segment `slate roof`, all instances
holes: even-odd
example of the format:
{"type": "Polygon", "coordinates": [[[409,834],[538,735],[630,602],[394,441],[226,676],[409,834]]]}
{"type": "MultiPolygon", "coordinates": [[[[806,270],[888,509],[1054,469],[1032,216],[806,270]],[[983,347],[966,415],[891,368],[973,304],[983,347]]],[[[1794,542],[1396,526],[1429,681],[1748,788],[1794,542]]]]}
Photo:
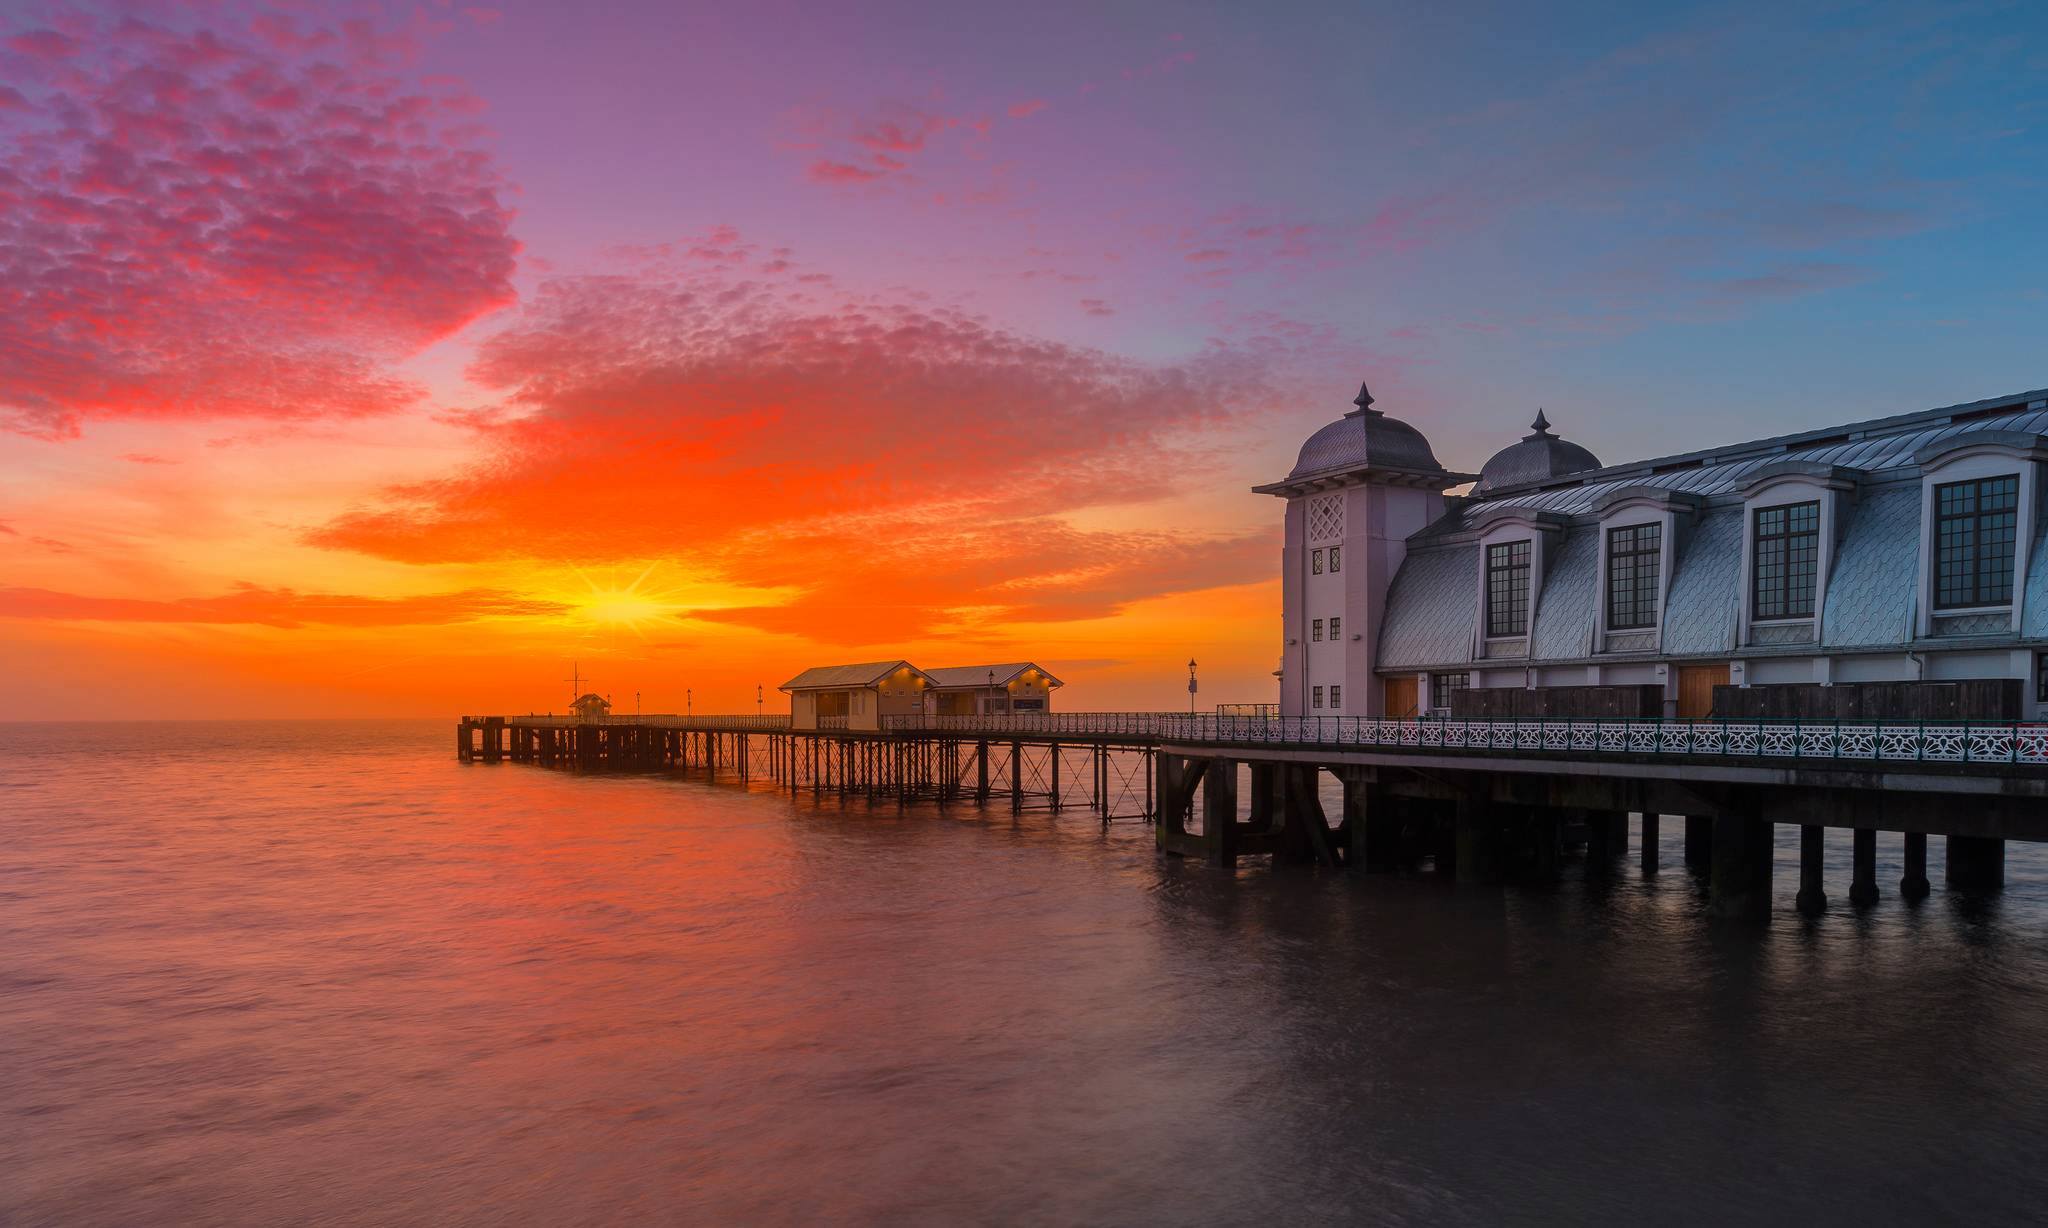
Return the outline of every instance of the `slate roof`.
{"type": "Polygon", "coordinates": [[[1672,655],[1726,653],[1735,647],[1744,509],[1731,507],[1703,515],[1678,556],[1665,609],[1661,652],[1672,655]]]}
{"type": "Polygon", "coordinates": [[[875,685],[899,669],[909,667],[907,660],[887,661],[815,667],[807,669],[777,688],[784,691],[797,690],[855,688],[875,685]]]}
{"type": "Polygon", "coordinates": [[[2044,516],[2034,538],[2029,555],[2029,568],[2024,596],[2024,601],[2022,634],[2029,637],[2048,637],[2048,516],[2044,516]]]}
{"type": "MultiPolygon", "coordinates": [[[[1861,471],[1860,490],[1845,499],[1846,522],[1834,553],[1816,645],[1802,645],[1804,651],[1900,646],[1913,642],[1921,505],[1917,455],[1930,446],[1993,431],[2048,435],[2048,389],[2010,396],[1509,486],[1502,482],[1452,503],[1445,517],[1409,539],[1409,551],[1389,590],[1376,667],[1385,670],[1420,669],[1468,661],[1477,613],[1478,548],[1468,535],[1481,516],[1500,508],[1552,513],[1569,523],[1554,545],[1531,630],[1529,661],[1587,660],[1598,609],[1598,526],[1588,523],[1602,499],[1622,489],[1646,487],[1688,493],[1706,504],[1681,542],[1666,604],[1659,656],[1727,655],[1766,646],[1770,633],[1749,649],[1736,646],[1745,510],[1734,503],[1764,470],[1796,462],[1861,471]]],[[[2031,552],[2024,582],[2024,637],[2048,639],[2048,514],[2030,529],[2031,552]]]]}
{"type": "Polygon", "coordinates": [[[1007,685],[1027,670],[1035,669],[1046,677],[1049,687],[1061,687],[1063,683],[1047,671],[1031,662],[1010,663],[936,668],[923,671],[933,687],[944,689],[957,689],[986,688],[989,684],[990,671],[994,673],[994,685],[1007,685]]]}
{"type": "Polygon", "coordinates": [[[1466,662],[1470,657],[1476,617],[1478,545],[1409,553],[1394,577],[1383,619],[1375,666],[1415,668],[1466,662]]]}
{"type": "Polygon", "coordinates": [[[1901,564],[1901,551],[1918,554],[1920,490],[1915,486],[1876,490],[1860,500],[1851,515],[1835,555],[1821,620],[1824,648],[1901,644],[1912,638],[1917,570],[1901,564]]]}
{"type": "Polygon", "coordinates": [[[1763,467],[1792,459],[1874,472],[1911,467],[1920,448],[1967,433],[2004,429],[2032,433],[2048,432],[2048,388],[1925,412],[1862,422],[1574,474],[1561,480],[1514,487],[1497,487],[1462,502],[1458,510],[1465,524],[1484,509],[1505,504],[1567,515],[1588,515],[1601,497],[1628,486],[1646,486],[1688,492],[1707,497],[1737,494],[1763,467]]]}
{"type": "Polygon", "coordinates": [[[1482,492],[1601,468],[1601,462],[1588,449],[1559,437],[1552,432],[1544,414],[1539,410],[1530,434],[1496,453],[1482,468],[1476,491],[1482,492]]]}

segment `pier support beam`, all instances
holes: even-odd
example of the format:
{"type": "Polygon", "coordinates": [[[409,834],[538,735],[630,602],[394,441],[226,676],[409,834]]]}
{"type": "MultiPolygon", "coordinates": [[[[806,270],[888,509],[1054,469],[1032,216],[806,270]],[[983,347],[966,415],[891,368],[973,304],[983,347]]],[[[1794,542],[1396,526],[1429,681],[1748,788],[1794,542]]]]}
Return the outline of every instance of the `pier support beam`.
{"type": "Polygon", "coordinates": [[[1234,760],[1211,760],[1204,781],[1203,840],[1207,862],[1211,867],[1234,868],[1237,860],[1237,787],[1238,765],[1234,760]]]}
{"type": "Polygon", "coordinates": [[[1819,916],[1826,910],[1827,900],[1824,885],[1825,826],[1807,823],[1800,828],[1800,884],[1794,905],[1801,914],[1808,916],[1819,916]]]}
{"type": "Polygon", "coordinates": [[[1360,772],[1352,771],[1343,774],[1344,822],[1348,838],[1347,864],[1371,873],[1386,873],[1398,869],[1401,861],[1401,823],[1390,796],[1360,772]]]}
{"type": "Polygon", "coordinates": [[[1728,810],[1714,817],[1709,912],[1718,918],[1758,921],[1769,919],[1771,903],[1772,825],[1757,817],[1753,802],[1738,809],[1728,810]]]}
{"type": "Polygon", "coordinates": [[[1927,838],[1925,833],[1907,831],[1904,835],[1903,859],[1904,865],[1899,887],[1901,898],[1908,901],[1917,901],[1930,895],[1931,886],[1926,873],[1927,838]]]}
{"type": "Polygon", "coordinates": [[[1502,876],[1502,845],[1504,841],[1499,814],[1481,786],[1469,786],[1461,791],[1456,801],[1455,823],[1455,880],[1461,884],[1478,884],[1499,882],[1502,876]]]}
{"type": "Polygon", "coordinates": [[[1684,861],[1690,867],[1702,870],[1708,869],[1711,861],[1712,833],[1712,821],[1708,817],[1687,815],[1684,820],[1684,861]]]}
{"type": "Polygon", "coordinates": [[[1642,832],[1641,867],[1643,872],[1649,876],[1657,873],[1659,864],[1660,814],[1644,812],[1641,818],[1642,832]]]}
{"type": "Polygon", "coordinates": [[[1952,888],[1979,889],[2002,889],[2005,854],[2004,840],[1994,838],[1964,837],[1951,835],[1947,837],[1946,882],[1952,888]]]}
{"type": "Polygon", "coordinates": [[[1853,832],[1851,903],[1861,906],[1873,904],[1881,897],[1875,878],[1876,850],[1876,833],[1875,829],[1855,828],[1853,832]]]}

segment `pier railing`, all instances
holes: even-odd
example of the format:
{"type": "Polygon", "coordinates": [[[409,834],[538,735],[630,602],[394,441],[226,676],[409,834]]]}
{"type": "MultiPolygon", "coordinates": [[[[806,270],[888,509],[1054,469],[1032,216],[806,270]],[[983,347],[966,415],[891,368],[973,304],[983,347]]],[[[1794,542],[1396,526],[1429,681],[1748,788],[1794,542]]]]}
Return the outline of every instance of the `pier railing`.
{"type": "Polygon", "coordinates": [[[887,732],[931,731],[999,737],[1010,734],[1144,737],[1158,740],[1221,744],[1346,746],[1408,750],[1507,751],[1572,756],[1633,755],[1852,761],[2048,764],[2048,722],[1882,721],[1615,718],[1492,720],[1442,717],[1388,718],[1322,716],[1273,718],[1151,712],[1063,713],[946,716],[913,714],[882,718],[887,732]]]}
{"type": "MultiPolygon", "coordinates": [[[[788,715],[713,715],[701,716],[674,714],[615,715],[585,718],[573,716],[527,714],[502,718],[508,723],[528,727],[627,726],[746,732],[787,731],[792,726],[788,715]]],[[[467,722],[484,718],[464,717],[467,722]]]]}

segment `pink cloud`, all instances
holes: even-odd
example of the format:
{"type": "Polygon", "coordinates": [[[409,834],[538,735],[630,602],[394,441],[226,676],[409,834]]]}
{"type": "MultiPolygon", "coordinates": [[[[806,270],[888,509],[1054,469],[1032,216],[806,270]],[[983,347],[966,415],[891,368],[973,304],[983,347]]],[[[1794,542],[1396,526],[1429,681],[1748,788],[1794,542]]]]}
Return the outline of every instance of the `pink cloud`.
{"type": "Polygon", "coordinates": [[[10,37],[6,43],[9,48],[25,56],[45,60],[66,60],[79,52],[81,45],[77,39],[53,30],[42,29],[10,37]]]}
{"type": "Polygon", "coordinates": [[[1049,103],[1042,99],[1034,99],[1013,104],[1006,110],[1009,117],[1015,119],[1024,119],[1047,109],[1049,103]]]}
{"type": "Polygon", "coordinates": [[[808,178],[815,182],[840,185],[847,185],[869,182],[882,177],[889,168],[871,170],[846,163],[837,163],[821,159],[812,163],[807,172],[808,178]]]}
{"type": "Polygon", "coordinates": [[[91,418],[240,416],[310,418],[380,413],[414,402],[420,391],[388,366],[510,301],[516,252],[501,179],[486,153],[444,135],[473,109],[462,95],[421,92],[375,66],[405,54],[416,32],[385,33],[353,22],[341,31],[307,36],[279,19],[253,44],[207,29],[179,30],[128,20],[91,29],[77,53],[53,63],[59,41],[25,34],[44,54],[27,62],[46,99],[36,110],[0,109],[0,428],[52,438],[73,435],[91,418]],[[317,46],[335,54],[311,59],[278,48],[317,46]]]}

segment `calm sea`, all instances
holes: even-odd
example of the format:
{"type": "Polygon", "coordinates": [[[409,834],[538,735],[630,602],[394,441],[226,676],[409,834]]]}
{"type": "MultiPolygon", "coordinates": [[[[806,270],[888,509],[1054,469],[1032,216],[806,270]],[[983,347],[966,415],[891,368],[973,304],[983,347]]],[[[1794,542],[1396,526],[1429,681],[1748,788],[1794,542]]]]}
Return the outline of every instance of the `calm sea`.
{"type": "Polygon", "coordinates": [[[0,1224],[970,1224],[2041,1222],[2048,1206],[2048,859],[2014,845],[2003,895],[1971,899],[1942,891],[1914,908],[1896,899],[1897,836],[1880,842],[1885,901],[1865,912],[1847,906],[1847,839],[1835,842],[1831,913],[1814,924],[1792,915],[1794,832],[1782,831],[1776,916],[1766,931],[1711,924],[1667,822],[1663,874],[1589,874],[1576,862],[1554,888],[1459,889],[1427,877],[1371,878],[1249,867],[1230,874],[1158,858],[1141,823],[828,801],[677,779],[588,777],[453,762],[450,723],[0,726],[0,1224]]]}

